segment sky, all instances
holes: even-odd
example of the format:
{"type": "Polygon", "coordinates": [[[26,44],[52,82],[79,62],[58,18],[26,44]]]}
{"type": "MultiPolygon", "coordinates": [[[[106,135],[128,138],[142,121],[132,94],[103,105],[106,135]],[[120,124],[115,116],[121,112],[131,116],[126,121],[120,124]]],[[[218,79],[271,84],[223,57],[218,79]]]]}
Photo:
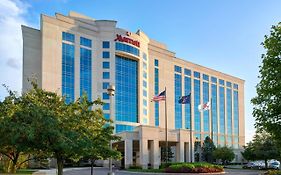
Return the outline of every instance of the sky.
{"type": "MultiPolygon", "coordinates": [[[[40,27],[40,14],[45,14],[53,17],[57,13],[59,13],[67,15],[69,11],[74,11],[96,19],[110,19],[118,21],[117,26],[128,30],[135,33],[139,28],[146,33],[149,37],[166,44],[171,51],[175,52],[177,57],[235,76],[245,80],[245,130],[246,142],[250,141],[255,131],[254,126],[255,121],[252,115],[252,106],[250,101],[256,94],[255,87],[258,82],[259,66],[261,63],[261,54],[266,52],[261,45],[265,35],[269,34],[271,26],[276,24],[281,21],[281,0],[227,0],[152,0],[83,0],[0,0],[0,84],[6,84],[13,90],[20,92],[22,85],[22,40],[21,25],[27,25],[39,29],[40,27]]],[[[1,85],[0,90],[0,100],[2,100],[7,94],[5,89],[1,85]]]]}

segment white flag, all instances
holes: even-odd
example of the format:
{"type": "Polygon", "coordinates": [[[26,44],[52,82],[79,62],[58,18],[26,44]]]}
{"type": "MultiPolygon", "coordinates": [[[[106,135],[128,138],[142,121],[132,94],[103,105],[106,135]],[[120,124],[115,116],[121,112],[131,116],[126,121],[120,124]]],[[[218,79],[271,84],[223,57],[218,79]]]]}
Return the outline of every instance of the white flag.
{"type": "Polygon", "coordinates": [[[211,106],[210,107],[210,102],[208,102],[206,103],[202,105],[203,104],[198,105],[198,110],[201,112],[206,110],[210,110],[211,106]]]}

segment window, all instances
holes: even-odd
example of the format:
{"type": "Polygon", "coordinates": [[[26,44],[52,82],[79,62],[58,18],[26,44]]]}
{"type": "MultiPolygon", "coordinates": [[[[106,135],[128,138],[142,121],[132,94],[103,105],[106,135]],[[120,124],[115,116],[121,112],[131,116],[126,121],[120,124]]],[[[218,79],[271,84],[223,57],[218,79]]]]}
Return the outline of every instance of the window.
{"type": "Polygon", "coordinates": [[[201,132],[201,115],[199,109],[198,111],[198,107],[201,103],[200,96],[201,98],[200,87],[200,80],[196,79],[194,79],[194,105],[193,103],[194,107],[194,127],[195,131],[200,132],[201,132]]]}
{"type": "Polygon", "coordinates": [[[200,78],[200,73],[196,71],[194,71],[194,77],[196,78],[200,78]]]}
{"type": "Polygon", "coordinates": [[[189,69],[184,69],[184,74],[190,76],[191,76],[191,70],[189,69]]]}
{"type": "Polygon", "coordinates": [[[231,88],[232,87],[232,83],[230,82],[226,82],[227,87],[231,88]]]}
{"type": "Polygon", "coordinates": [[[62,43],[62,95],[65,96],[65,102],[68,103],[73,102],[75,97],[74,92],[74,86],[75,82],[74,81],[75,66],[74,57],[74,45],[66,44],[67,43],[62,43]]]}
{"type": "Polygon", "coordinates": [[[147,87],[147,82],[145,81],[143,81],[143,85],[146,89],[147,87]]]}
{"type": "Polygon", "coordinates": [[[183,105],[178,103],[179,98],[182,96],[182,76],[179,74],[174,74],[174,86],[175,102],[174,100],[175,106],[175,129],[183,128],[182,127],[182,107],[183,105]]]}
{"type": "Polygon", "coordinates": [[[143,78],[145,78],[146,80],[147,76],[147,74],[144,70],[143,74],[143,78]]]}
{"type": "Polygon", "coordinates": [[[147,65],[144,61],[143,63],[143,69],[146,70],[147,70],[147,65]]]}
{"type": "Polygon", "coordinates": [[[175,65],[174,67],[174,71],[180,73],[181,73],[181,67],[175,65]]]}
{"type": "Polygon", "coordinates": [[[108,120],[110,119],[110,114],[106,113],[104,113],[104,118],[108,120]]]}
{"type": "Polygon", "coordinates": [[[89,49],[84,48],[80,48],[80,95],[81,97],[83,93],[86,93],[87,96],[89,101],[91,101],[92,97],[92,51],[89,49]]]}
{"type": "Polygon", "coordinates": [[[154,61],[154,66],[158,67],[159,66],[159,62],[156,58],[154,61]]]}
{"type": "MultiPolygon", "coordinates": [[[[207,103],[208,101],[209,103],[209,83],[207,82],[203,82],[203,104],[207,103]]],[[[209,110],[207,110],[203,112],[203,126],[204,132],[209,132],[209,110]]],[[[204,78],[204,73],[203,76],[204,78]]]]}
{"type": "Polygon", "coordinates": [[[143,58],[146,62],[147,61],[147,57],[146,53],[143,53],[143,58]]]}
{"type": "MultiPolygon", "coordinates": [[[[190,129],[190,127],[191,129],[190,124],[191,119],[190,121],[191,112],[190,105],[186,104],[188,105],[183,105],[185,109],[185,129],[190,129]]],[[[189,77],[184,77],[184,95],[187,95],[191,93],[191,78],[189,77]]]]}
{"type": "Polygon", "coordinates": [[[133,131],[135,127],[136,126],[124,125],[116,124],[116,133],[119,133],[125,131],[133,131]]]}
{"type": "Polygon", "coordinates": [[[224,85],[225,83],[225,81],[221,79],[219,79],[219,83],[220,85],[224,85]]]}
{"type": "Polygon", "coordinates": [[[218,133],[218,127],[217,123],[218,119],[217,113],[218,115],[217,110],[217,86],[216,84],[212,84],[211,86],[212,102],[211,109],[212,107],[212,122],[213,122],[212,124],[213,128],[212,128],[214,133],[218,133]]]}
{"type": "Polygon", "coordinates": [[[132,54],[136,56],[139,56],[139,49],[136,48],[126,44],[120,43],[117,42],[115,46],[116,48],[116,50],[126,52],[132,54]]]}
{"type": "Polygon", "coordinates": [[[110,85],[109,82],[103,82],[103,89],[107,89],[109,86],[110,85]]]}
{"type": "Polygon", "coordinates": [[[143,108],[143,113],[146,117],[147,115],[147,109],[143,108]]]}
{"type": "Polygon", "coordinates": [[[103,72],[103,79],[110,79],[110,73],[108,72],[103,72]]]}
{"type": "Polygon", "coordinates": [[[107,92],[104,92],[103,94],[103,98],[104,100],[108,100],[109,98],[109,94],[108,96],[107,92]]]}
{"type": "Polygon", "coordinates": [[[147,97],[147,91],[145,90],[143,90],[143,96],[147,97]]]}
{"type": "MultiPolygon", "coordinates": [[[[159,69],[156,67],[154,70],[154,95],[158,95],[159,91],[159,69]]],[[[155,102],[154,105],[155,111],[154,115],[155,119],[155,126],[159,126],[159,103],[155,102]]],[[[158,64],[158,60],[154,60],[157,61],[157,66],[158,64]]]]}
{"type": "Polygon", "coordinates": [[[205,74],[203,74],[203,80],[209,81],[209,76],[205,74]]]}
{"type": "Polygon", "coordinates": [[[103,41],[102,46],[104,48],[110,48],[110,42],[108,41],[103,41]]]}
{"type": "Polygon", "coordinates": [[[139,88],[138,81],[138,62],[134,60],[119,56],[116,56],[115,67],[116,72],[115,75],[115,84],[116,88],[115,101],[115,113],[116,121],[135,122],[133,123],[139,122],[138,119],[138,86],[139,88]]]}
{"type": "Polygon", "coordinates": [[[103,68],[105,69],[109,69],[110,67],[110,62],[103,62],[103,68]]]}
{"type": "Polygon", "coordinates": [[[110,58],[110,52],[107,51],[103,51],[102,55],[103,53],[102,57],[103,55],[103,58],[110,58]]]}
{"type": "Polygon", "coordinates": [[[143,99],[143,104],[146,108],[147,106],[147,100],[143,99]]]}
{"type": "Polygon", "coordinates": [[[110,110],[110,104],[109,103],[105,103],[103,106],[103,110],[110,110]]]}
{"type": "Polygon", "coordinates": [[[226,100],[227,108],[226,108],[227,110],[227,133],[228,135],[232,135],[232,90],[228,88],[227,87],[227,92],[226,96],[227,100],[226,98],[227,102],[226,100]]]}
{"type": "Polygon", "coordinates": [[[238,84],[234,84],[233,87],[233,88],[237,90],[238,88],[238,84]]]}
{"type": "Polygon", "coordinates": [[[224,89],[226,88],[222,87],[219,87],[219,98],[220,108],[219,106],[220,110],[219,108],[220,114],[219,112],[220,116],[220,134],[225,134],[225,94],[224,89]]]}
{"type": "Polygon", "coordinates": [[[64,32],[62,34],[62,40],[72,42],[74,43],[75,41],[75,35],[70,33],[64,32]]]}
{"type": "Polygon", "coordinates": [[[80,37],[80,45],[88,47],[90,47],[91,49],[92,45],[92,41],[89,39],[82,37],[80,37]]]}
{"type": "Polygon", "coordinates": [[[213,77],[211,77],[212,84],[213,83],[217,83],[217,78],[213,77]]]}

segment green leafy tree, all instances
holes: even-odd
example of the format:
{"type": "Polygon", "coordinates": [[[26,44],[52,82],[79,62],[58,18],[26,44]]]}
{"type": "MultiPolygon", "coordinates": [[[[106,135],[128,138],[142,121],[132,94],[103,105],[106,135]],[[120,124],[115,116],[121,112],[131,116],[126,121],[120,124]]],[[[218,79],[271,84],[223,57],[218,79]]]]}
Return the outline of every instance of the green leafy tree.
{"type": "Polygon", "coordinates": [[[217,159],[221,160],[224,165],[225,165],[229,162],[230,162],[234,159],[235,155],[232,149],[227,147],[228,146],[223,146],[225,147],[218,147],[215,151],[214,149],[213,155],[215,159],[217,159]]]}
{"type": "Polygon", "coordinates": [[[4,170],[10,173],[14,173],[23,165],[28,161],[32,159],[36,159],[43,158],[43,155],[41,151],[35,151],[32,147],[32,143],[29,141],[35,138],[32,136],[34,135],[33,130],[29,125],[24,124],[30,122],[22,114],[24,107],[22,103],[22,98],[16,95],[16,93],[12,91],[7,88],[9,94],[0,104],[0,139],[1,137],[0,146],[0,154],[5,155],[6,165],[9,167],[4,167],[4,170]]]}
{"type": "Polygon", "coordinates": [[[211,163],[214,161],[213,154],[213,153],[216,148],[214,144],[212,139],[208,136],[207,136],[204,141],[203,143],[202,150],[202,156],[203,160],[208,162],[211,163]]]}
{"type": "Polygon", "coordinates": [[[280,150],[281,146],[281,136],[280,132],[281,128],[281,119],[280,121],[281,113],[281,60],[281,22],[277,25],[272,27],[269,35],[265,36],[265,40],[262,44],[265,49],[266,53],[262,55],[262,64],[259,71],[260,75],[259,74],[260,81],[256,87],[257,96],[253,98],[251,102],[254,106],[253,115],[256,120],[256,127],[265,130],[271,134],[278,144],[280,150]]]}
{"type": "Polygon", "coordinates": [[[166,147],[161,147],[161,162],[171,162],[171,159],[174,158],[174,153],[172,151],[171,147],[168,147],[168,152],[167,150],[168,154],[168,158],[165,157],[167,157],[166,154],[166,147]]]}
{"type": "Polygon", "coordinates": [[[243,157],[248,160],[264,160],[265,164],[265,168],[269,167],[268,166],[267,161],[271,159],[275,159],[279,158],[280,152],[277,147],[276,144],[270,135],[264,132],[260,132],[262,133],[256,133],[256,135],[254,137],[253,142],[250,142],[245,148],[244,152],[242,152],[243,157]]]}

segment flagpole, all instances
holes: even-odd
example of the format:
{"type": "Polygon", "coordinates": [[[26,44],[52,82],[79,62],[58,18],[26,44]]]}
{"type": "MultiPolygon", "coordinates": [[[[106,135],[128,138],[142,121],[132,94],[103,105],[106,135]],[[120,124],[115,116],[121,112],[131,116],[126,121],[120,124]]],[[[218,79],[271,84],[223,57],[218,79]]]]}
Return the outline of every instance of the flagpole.
{"type": "Polygon", "coordinates": [[[165,146],[166,144],[165,148],[166,146],[165,152],[166,156],[165,154],[166,159],[167,160],[165,160],[167,165],[168,161],[168,138],[167,123],[167,95],[166,86],[165,89],[165,146]]]}
{"type": "Polygon", "coordinates": [[[210,109],[211,123],[211,138],[214,143],[213,138],[213,122],[212,109],[212,96],[210,100],[211,100],[210,104],[211,102],[210,109]]]}
{"type": "Polygon", "coordinates": [[[193,160],[193,154],[192,150],[193,148],[192,133],[192,94],[190,91],[190,161],[192,164],[193,160]]]}

